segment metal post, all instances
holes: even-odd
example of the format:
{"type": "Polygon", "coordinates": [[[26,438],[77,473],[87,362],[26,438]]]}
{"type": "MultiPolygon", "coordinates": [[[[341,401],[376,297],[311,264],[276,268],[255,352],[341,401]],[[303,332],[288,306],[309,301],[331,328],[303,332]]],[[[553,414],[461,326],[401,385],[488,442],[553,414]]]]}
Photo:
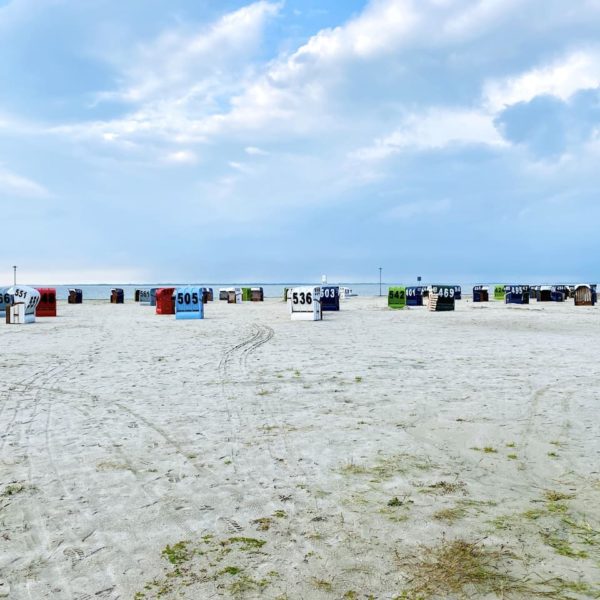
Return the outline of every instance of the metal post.
{"type": "Polygon", "coordinates": [[[379,267],[379,295],[381,298],[382,294],[382,267],[379,267]]]}
{"type": "Polygon", "coordinates": [[[17,266],[13,266],[14,283],[15,287],[16,285],[16,276],[17,266]]]}

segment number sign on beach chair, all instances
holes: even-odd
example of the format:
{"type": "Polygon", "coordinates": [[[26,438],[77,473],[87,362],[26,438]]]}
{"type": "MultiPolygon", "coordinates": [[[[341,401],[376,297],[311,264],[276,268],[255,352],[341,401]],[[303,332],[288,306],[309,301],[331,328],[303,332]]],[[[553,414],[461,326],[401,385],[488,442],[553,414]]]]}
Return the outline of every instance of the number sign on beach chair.
{"type": "Polygon", "coordinates": [[[529,304],[529,285],[506,285],[505,288],[505,304],[529,304]]]}
{"type": "Polygon", "coordinates": [[[321,309],[323,311],[340,311],[340,290],[339,286],[326,285],[322,285],[321,288],[321,297],[320,295],[321,309]]]}
{"type": "Polygon", "coordinates": [[[12,286],[7,292],[11,298],[11,303],[7,306],[5,315],[6,323],[13,324],[26,324],[35,322],[37,306],[40,300],[40,294],[38,290],[27,286],[12,286]]]}
{"type": "Polygon", "coordinates": [[[136,290],[136,291],[140,305],[146,306],[150,306],[151,304],[151,293],[150,289],[139,289],[141,290],[136,290]]]}
{"type": "Polygon", "coordinates": [[[8,292],[10,288],[6,287],[2,287],[0,290],[0,313],[4,313],[9,305],[12,303],[12,297],[8,292]]]}
{"type": "Polygon", "coordinates": [[[505,290],[507,286],[504,284],[498,284],[494,286],[494,300],[500,301],[504,301],[505,299],[506,292],[505,290]]]}
{"type": "Polygon", "coordinates": [[[317,321],[322,319],[322,315],[320,299],[320,287],[299,287],[290,289],[288,303],[292,320],[298,320],[317,321]]]}
{"type": "Polygon", "coordinates": [[[434,312],[455,311],[455,290],[456,286],[448,285],[433,285],[429,287],[428,306],[428,310],[434,312]]]}
{"type": "Polygon", "coordinates": [[[388,307],[394,309],[403,309],[406,305],[406,288],[401,286],[397,286],[395,287],[390,287],[388,291],[388,307]]]}
{"type": "Polygon", "coordinates": [[[424,286],[411,286],[406,288],[406,306],[423,306],[423,296],[424,286]]]}
{"type": "Polygon", "coordinates": [[[175,311],[176,319],[188,320],[195,319],[203,319],[204,315],[203,288],[199,287],[191,287],[187,287],[177,288],[175,296],[176,300],[175,305],[175,311]]]}

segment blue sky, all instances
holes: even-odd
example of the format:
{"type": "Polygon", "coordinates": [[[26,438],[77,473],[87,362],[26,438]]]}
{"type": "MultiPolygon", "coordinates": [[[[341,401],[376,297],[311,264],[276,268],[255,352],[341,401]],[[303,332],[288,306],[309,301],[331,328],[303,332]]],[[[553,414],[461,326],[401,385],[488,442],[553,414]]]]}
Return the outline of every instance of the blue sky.
{"type": "Polygon", "coordinates": [[[0,0],[0,271],[9,282],[12,264],[19,264],[23,280],[41,283],[157,281],[254,281],[319,280],[321,272],[345,281],[377,280],[380,265],[387,281],[438,279],[462,281],[598,280],[600,161],[600,0],[351,0],[335,1],[131,0],[0,0]]]}

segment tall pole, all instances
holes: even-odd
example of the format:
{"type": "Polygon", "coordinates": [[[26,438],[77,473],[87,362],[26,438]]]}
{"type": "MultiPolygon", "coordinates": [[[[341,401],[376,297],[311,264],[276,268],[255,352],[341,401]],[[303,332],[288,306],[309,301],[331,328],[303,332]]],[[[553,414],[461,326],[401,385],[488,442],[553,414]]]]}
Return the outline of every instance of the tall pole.
{"type": "Polygon", "coordinates": [[[16,287],[16,276],[17,266],[13,266],[13,274],[14,284],[16,287]]]}
{"type": "Polygon", "coordinates": [[[382,294],[382,267],[379,267],[379,295],[381,298],[382,294]]]}

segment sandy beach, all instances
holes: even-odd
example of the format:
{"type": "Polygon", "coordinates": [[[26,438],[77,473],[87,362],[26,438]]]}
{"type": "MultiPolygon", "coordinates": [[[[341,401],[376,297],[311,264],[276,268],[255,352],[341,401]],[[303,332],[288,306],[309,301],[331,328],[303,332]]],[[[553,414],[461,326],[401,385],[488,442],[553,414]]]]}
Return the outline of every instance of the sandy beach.
{"type": "Polygon", "coordinates": [[[459,301],[454,313],[429,313],[423,308],[389,311],[384,298],[358,298],[344,302],[340,313],[326,313],[323,322],[290,322],[286,304],[278,300],[238,305],[208,303],[203,321],[178,321],[136,304],[114,305],[98,301],[75,305],[59,304],[59,315],[27,326],[0,326],[0,596],[15,600],[72,600],[254,598],[280,599],[507,598],[600,598],[600,416],[598,344],[600,309],[547,302],[520,307],[459,301]],[[456,582],[457,572],[471,562],[475,572],[456,582]]]}

